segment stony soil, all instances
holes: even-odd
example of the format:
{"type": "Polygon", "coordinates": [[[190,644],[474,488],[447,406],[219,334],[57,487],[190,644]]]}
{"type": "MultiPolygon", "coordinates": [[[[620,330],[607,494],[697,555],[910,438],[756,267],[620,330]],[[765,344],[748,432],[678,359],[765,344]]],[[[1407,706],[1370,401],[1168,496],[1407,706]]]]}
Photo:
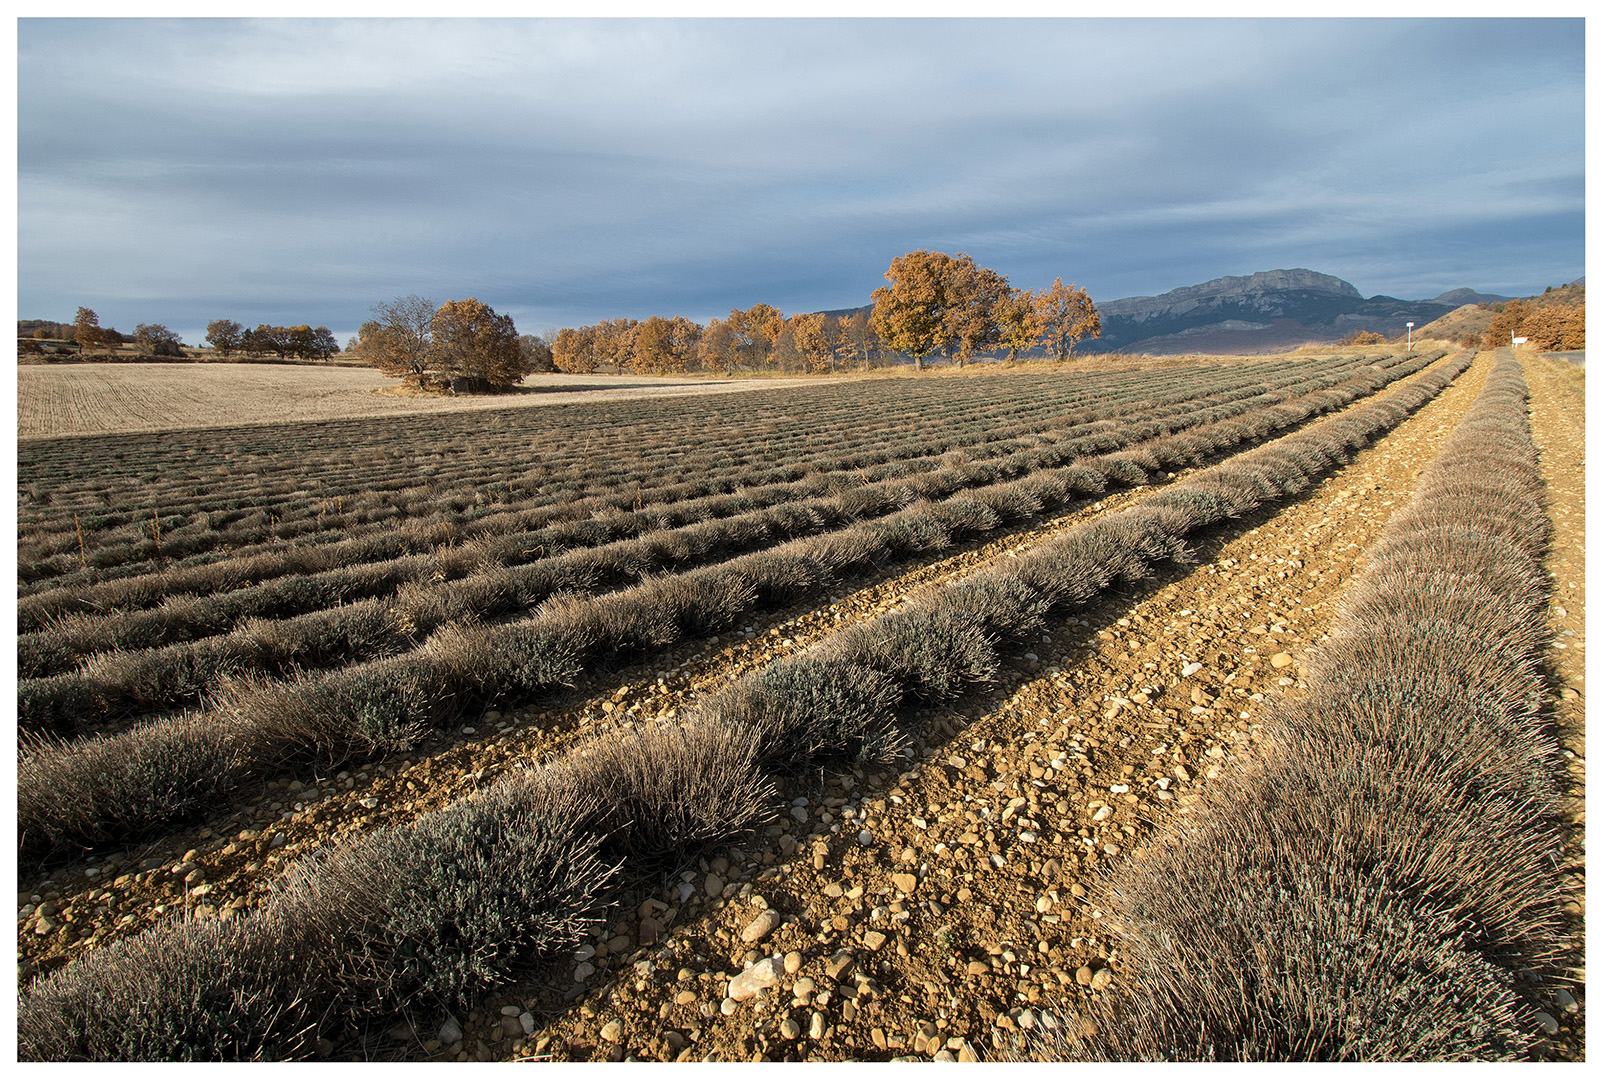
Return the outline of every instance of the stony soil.
{"type": "Polygon", "coordinates": [[[1550,658],[1550,679],[1555,695],[1550,708],[1569,766],[1569,800],[1562,810],[1571,825],[1565,883],[1574,891],[1564,908],[1571,918],[1573,952],[1567,957],[1571,981],[1557,994],[1551,1020],[1561,1026],[1554,1055],[1569,1060],[1584,1060],[1585,986],[1585,704],[1585,370],[1562,359],[1521,355],[1530,392],[1533,435],[1539,451],[1548,492],[1548,511],[1555,528],[1547,564],[1552,580],[1551,616],[1555,643],[1550,658]]]}
{"type": "MultiPolygon", "coordinates": [[[[917,717],[915,759],[899,767],[789,777],[789,812],[747,843],[659,873],[622,900],[605,931],[578,951],[453,1017],[427,1002],[394,1029],[326,1032],[326,1053],[341,1059],[857,1059],[983,1057],[1037,1022],[1042,1008],[1102,989],[1119,974],[1118,948],[1100,930],[1096,888],[1168,813],[1184,813],[1227,759],[1251,748],[1259,701],[1294,689],[1302,658],[1324,633],[1361,556],[1485,382],[1488,356],[1386,438],[1300,497],[1199,539],[1194,565],[1173,567],[1054,623],[1042,640],[1013,658],[998,685],[917,717]],[[748,998],[746,984],[773,984],[748,998]]],[[[949,579],[1146,494],[1120,494],[940,561],[849,583],[830,606],[798,608],[639,666],[593,676],[564,699],[483,719],[424,746],[412,758],[334,774],[309,787],[277,780],[245,795],[205,825],[141,848],[23,872],[19,887],[19,978],[22,983],[83,951],[173,917],[227,918],[257,902],[292,859],[353,831],[410,820],[494,780],[501,771],[555,754],[597,726],[673,714],[731,678],[903,602],[911,591],[949,579]]],[[[1530,369],[1537,434],[1554,489],[1556,621],[1572,633],[1555,659],[1578,799],[1584,783],[1581,379],[1530,369]]],[[[1581,1056],[1579,1015],[1554,1005],[1563,1022],[1553,1056],[1581,1056]]],[[[1576,846],[1577,926],[1584,911],[1584,863],[1576,846]]],[[[1585,808],[1576,803],[1577,845],[1585,808]]]]}

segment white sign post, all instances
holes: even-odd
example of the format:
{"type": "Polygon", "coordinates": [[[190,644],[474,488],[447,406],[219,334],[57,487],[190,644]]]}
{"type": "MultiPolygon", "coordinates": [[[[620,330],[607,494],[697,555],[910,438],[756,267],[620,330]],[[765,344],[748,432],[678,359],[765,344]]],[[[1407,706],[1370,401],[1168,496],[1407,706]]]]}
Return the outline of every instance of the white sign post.
{"type": "Polygon", "coordinates": [[[1408,337],[1407,339],[1408,343],[1407,347],[1411,350],[1411,332],[1415,323],[1411,321],[1406,323],[1408,330],[1408,337]]]}
{"type": "Polygon", "coordinates": [[[1528,337],[1513,337],[1511,341],[1512,346],[1517,347],[1520,345],[1524,344],[1528,341],[1528,337]]]}

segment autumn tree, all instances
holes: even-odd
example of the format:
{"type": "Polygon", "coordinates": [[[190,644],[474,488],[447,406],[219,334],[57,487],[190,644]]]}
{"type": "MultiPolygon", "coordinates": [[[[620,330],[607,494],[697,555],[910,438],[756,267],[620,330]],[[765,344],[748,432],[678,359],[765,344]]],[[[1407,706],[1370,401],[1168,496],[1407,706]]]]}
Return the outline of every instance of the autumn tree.
{"type": "Polygon", "coordinates": [[[977,264],[967,254],[960,254],[950,265],[951,279],[948,287],[945,320],[946,350],[957,357],[959,368],[979,353],[991,351],[1000,343],[997,307],[1012,291],[1005,276],[977,264]]]}
{"type": "Polygon", "coordinates": [[[814,373],[832,371],[839,341],[841,336],[839,321],[835,318],[818,313],[794,315],[789,321],[792,340],[806,370],[814,373]]]}
{"type": "Polygon", "coordinates": [[[634,333],[634,369],[644,373],[676,373],[688,371],[696,364],[698,343],[701,337],[701,327],[683,316],[668,318],[653,316],[636,326],[634,333]]]}
{"type": "Polygon", "coordinates": [[[106,341],[107,337],[99,324],[99,317],[93,310],[81,306],[77,308],[72,330],[74,342],[81,356],[86,348],[94,347],[106,341]]]}
{"type": "Polygon", "coordinates": [[[853,315],[840,317],[839,324],[840,337],[837,347],[843,362],[854,362],[865,370],[870,369],[883,353],[883,344],[876,330],[870,312],[860,311],[853,315]]]}
{"type": "Polygon", "coordinates": [[[1511,344],[1512,337],[1520,335],[1520,325],[1531,310],[1529,303],[1521,298],[1508,302],[1496,311],[1485,333],[1485,340],[1488,348],[1507,346],[1511,344]]]}
{"type": "Polygon", "coordinates": [[[1038,297],[1032,290],[1011,290],[996,304],[995,315],[999,345],[1008,349],[1006,360],[1011,362],[1021,350],[1026,352],[1037,345],[1045,334],[1045,327],[1038,297]]]}
{"type": "Polygon", "coordinates": [[[438,306],[431,300],[414,294],[373,305],[370,310],[376,319],[363,323],[359,331],[357,354],[385,375],[416,380],[433,370],[436,356],[433,346],[433,320],[438,306]]]}
{"type": "Polygon", "coordinates": [[[556,370],[567,373],[586,373],[594,371],[597,364],[595,348],[595,332],[593,327],[561,328],[551,343],[553,360],[556,370]]]}
{"type": "Polygon", "coordinates": [[[676,370],[676,356],[673,346],[672,324],[669,319],[653,315],[638,325],[635,337],[634,364],[635,370],[644,373],[660,373],[676,370]]]}
{"type": "Polygon", "coordinates": [[[227,319],[219,319],[208,323],[206,340],[221,356],[226,357],[235,349],[240,346],[244,328],[237,322],[227,319]]]}
{"type": "Polygon", "coordinates": [[[146,355],[182,355],[181,347],[182,343],[178,335],[162,324],[145,324],[141,323],[136,325],[134,336],[136,346],[146,355]]]}
{"type": "Polygon", "coordinates": [[[963,362],[998,343],[996,304],[1010,291],[1005,276],[980,266],[967,253],[952,257],[944,253],[919,250],[894,258],[884,277],[892,284],[874,290],[873,324],[880,338],[891,348],[913,356],[917,370],[922,368],[924,357],[936,349],[963,362]]]}
{"type": "Polygon", "coordinates": [[[1065,361],[1078,341],[1085,337],[1098,338],[1101,334],[1100,317],[1086,291],[1075,285],[1064,286],[1060,278],[1056,278],[1051,289],[1038,295],[1038,305],[1044,336],[1050,349],[1054,351],[1059,362],[1065,361]]]}
{"type": "Polygon", "coordinates": [[[460,301],[448,300],[439,306],[431,321],[433,351],[438,358],[439,372],[458,378],[464,377],[488,386],[505,386],[520,382],[531,371],[519,344],[517,332],[512,317],[498,314],[489,306],[471,297],[460,301]]]}
{"type": "Polygon", "coordinates": [[[892,349],[913,356],[916,371],[922,369],[924,357],[942,346],[945,335],[946,294],[951,258],[943,253],[919,250],[894,258],[884,276],[891,284],[877,288],[873,294],[873,325],[879,337],[892,349]]]}
{"type": "Polygon", "coordinates": [[[737,338],[728,322],[713,317],[701,333],[698,350],[701,366],[707,370],[718,370],[733,375],[738,365],[737,338]]]}
{"type": "Polygon", "coordinates": [[[739,360],[751,370],[758,370],[766,365],[767,360],[785,325],[785,318],[778,309],[766,303],[757,303],[747,310],[732,309],[727,324],[734,340],[734,350],[739,360]]]}
{"type": "Polygon", "coordinates": [[[341,350],[336,338],[326,326],[319,326],[313,329],[310,355],[324,360],[341,350]]]}
{"type": "Polygon", "coordinates": [[[1584,304],[1577,306],[1543,305],[1535,307],[1525,314],[1514,336],[1524,336],[1535,349],[1547,351],[1585,349],[1585,311],[1584,304]]]}

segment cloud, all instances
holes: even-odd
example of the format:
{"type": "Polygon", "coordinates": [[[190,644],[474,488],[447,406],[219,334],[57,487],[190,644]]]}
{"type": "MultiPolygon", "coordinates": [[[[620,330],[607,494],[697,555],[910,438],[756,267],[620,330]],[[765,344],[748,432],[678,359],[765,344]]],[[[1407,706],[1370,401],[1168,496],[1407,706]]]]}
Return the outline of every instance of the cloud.
{"type": "Polygon", "coordinates": [[[1150,293],[1224,274],[1295,265],[1348,276],[1367,294],[1466,285],[1507,290],[1511,275],[1537,287],[1581,272],[1584,213],[1584,52],[1581,20],[25,20],[18,24],[19,304],[25,317],[63,317],[84,302],[114,326],[148,320],[195,327],[219,316],[355,328],[371,303],[401,293],[477,295],[532,327],[677,311],[701,319],[764,299],[790,311],[863,304],[892,256],[919,247],[966,251],[1027,287],[1073,277],[1101,298],[1150,293]]]}

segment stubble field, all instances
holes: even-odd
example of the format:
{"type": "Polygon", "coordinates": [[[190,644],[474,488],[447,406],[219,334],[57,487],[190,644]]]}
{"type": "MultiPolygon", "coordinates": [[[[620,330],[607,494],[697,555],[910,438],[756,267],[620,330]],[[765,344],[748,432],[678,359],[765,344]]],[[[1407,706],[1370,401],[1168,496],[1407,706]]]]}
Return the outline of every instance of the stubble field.
{"type": "MultiPolygon", "coordinates": [[[[281,405],[328,420],[21,441],[19,445],[19,1053],[23,1058],[658,1059],[1580,1057],[1584,993],[1583,374],[1539,357],[1437,351],[1264,358],[1097,370],[774,385],[735,395],[584,401],[553,410],[483,407],[416,420],[340,412],[363,388],[281,405]],[[1264,1027],[1265,1009],[1310,1021],[1264,1027]],[[1437,741],[1462,753],[1409,754],[1437,741]]],[[[42,432],[90,430],[62,381],[18,404],[42,432]]],[[[81,393],[127,397],[119,424],[160,424],[162,402],[101,383],[81,393]]]]}

